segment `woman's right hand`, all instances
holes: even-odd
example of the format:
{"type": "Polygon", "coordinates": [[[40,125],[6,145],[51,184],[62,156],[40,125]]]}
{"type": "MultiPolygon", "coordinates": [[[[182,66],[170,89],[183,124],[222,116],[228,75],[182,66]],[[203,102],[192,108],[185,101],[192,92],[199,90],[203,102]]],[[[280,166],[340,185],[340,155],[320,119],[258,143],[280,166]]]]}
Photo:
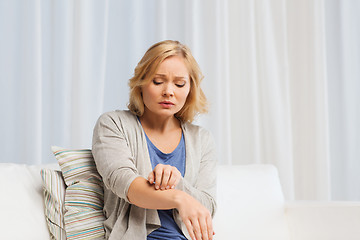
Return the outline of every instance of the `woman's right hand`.
{"type": "Polygon", "coordinates": [[[212,240],[214,234],[211,215],[208,209],[204,207],[201,203],[194,198],[189,195],[184,193],[181,199],[177,208],[179,212],[180,216],[186,227],[189,233],[192,240],[212,240]]]}
{"type": "Polygon", "coordinates": [[[154,184],[156,186],[154,186],[156,190],[163,190],[174,189],[179,182],[182,177],[180,172],[176,167],[169,165],[159,164],[149,173],[148,177],[148,181],[150,184],[154,184]]]}

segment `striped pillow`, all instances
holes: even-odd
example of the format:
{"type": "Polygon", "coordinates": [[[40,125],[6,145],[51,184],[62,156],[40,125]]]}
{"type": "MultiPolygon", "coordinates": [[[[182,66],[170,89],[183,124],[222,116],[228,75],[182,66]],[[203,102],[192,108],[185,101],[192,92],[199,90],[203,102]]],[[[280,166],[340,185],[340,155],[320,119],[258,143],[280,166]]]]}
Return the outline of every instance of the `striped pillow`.
{"type": "Polygon", "coordinates": [[[91,150],[87,149],[77,150],[70,150],[53,146],[52,150],[59,163],[65,182],[67,186],[65,196],[65,207],[66,211],[64,216],[65,228],[67,236],[67,239],[104,239],[105,233],[103,223],[105,219],[103,212],[103,185],[102,180],[97,171],[92,155],[91,150]]]}
{"type": "Polygon", "coordinates": [[[62,173],[60,171],[48,169],[42,169],[40,172],[42,179],[43,187],[44,191],[45,211],[46,220],[48,227],[50,233],[51,239],[60,240],[66,240],[65,226],[64,221],[64,208],[65,190],[65,186],[64,181],[62,177],[62,173]]]}

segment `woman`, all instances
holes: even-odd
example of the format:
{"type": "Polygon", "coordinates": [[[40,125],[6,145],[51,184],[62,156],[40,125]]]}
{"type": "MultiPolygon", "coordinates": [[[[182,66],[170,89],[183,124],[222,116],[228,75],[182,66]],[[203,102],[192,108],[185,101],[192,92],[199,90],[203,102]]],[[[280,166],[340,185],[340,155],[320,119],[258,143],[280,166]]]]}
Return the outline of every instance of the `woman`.
{"type": "Polygon", "coordinates": [[[167,40],[153,45],[145,54],[135,69],[134,77],[129,81],[130,91],[129,111],[116,111],[103,114],[99,119],[94,129],[93,144],[92,150],[98,170],[103,179],[105,187],[104,204],[106,239],[180,239],[207,240],[213,237],[212,217],[216,209],[215,195],[216,187],[216,161],[213,141],[208,131],[191,123],[196,114],[206,112],[206,99],[200,87],[202,76],[198,65],[187,47],[176,41],[167,40]]]}

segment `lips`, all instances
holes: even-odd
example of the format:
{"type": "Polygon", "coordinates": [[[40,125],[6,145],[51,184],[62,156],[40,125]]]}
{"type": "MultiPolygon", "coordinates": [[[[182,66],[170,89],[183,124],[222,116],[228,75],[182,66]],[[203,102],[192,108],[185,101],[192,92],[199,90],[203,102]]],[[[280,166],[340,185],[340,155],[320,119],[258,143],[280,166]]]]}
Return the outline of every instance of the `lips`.
{"type": "Polygon", "coordinates": [[[164,101],[160,102],[160,104],[162,104],[175,105],[170,101],[164,101]]]}
{"type": "Polygon", "coordinates": [[[173,103],[169,101],[163,101],[159,103],[162,107],[166,108],[170,108],[170,107],[174,106],[174,103],[173,103]]]}

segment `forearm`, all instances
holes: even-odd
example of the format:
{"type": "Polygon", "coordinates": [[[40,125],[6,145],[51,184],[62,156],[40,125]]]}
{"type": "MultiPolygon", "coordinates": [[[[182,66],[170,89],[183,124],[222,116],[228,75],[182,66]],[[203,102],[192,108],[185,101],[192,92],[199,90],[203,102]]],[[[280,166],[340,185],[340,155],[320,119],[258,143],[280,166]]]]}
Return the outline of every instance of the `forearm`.
{"type": "Polygon", "coordinates": [[[213,234],[212,221],[210,213],[201,203],[187,193],[176,189],[160,190],[156,190],[153,185],[150,185],[148,181],[142,177],[139,177],[131,182],[128,192],[128,198],[131,203],[139,207],[150,209],[170,209],[177,208],[182,221],[184,223],[191,238],[192,239],[212,239],[213,234]]]}
{"type": "Polygon", "coordinates": [[[156,190],[153,185],[150,185],[146,179],[141,177],[137,177],[130,185],[127,195],[130,203],[135,205],[139,207],[150,209],[169,209],[178,208],[183,200],[186,196],[190,197],[187,193],[175,189],[163,190],[165,191],[160,190],[156,190]]]}

